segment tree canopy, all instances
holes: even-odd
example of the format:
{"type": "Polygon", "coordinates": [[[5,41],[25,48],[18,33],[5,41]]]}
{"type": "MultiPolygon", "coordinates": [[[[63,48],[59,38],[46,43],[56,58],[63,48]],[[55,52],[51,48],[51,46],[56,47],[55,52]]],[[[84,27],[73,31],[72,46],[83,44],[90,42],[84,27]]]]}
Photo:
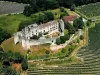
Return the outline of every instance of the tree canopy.
{"type": "Polygon", "coordinates": [[[0,44],[6,39],[10,38],[11,36],[9,33],[0,28],[0,44]]]}

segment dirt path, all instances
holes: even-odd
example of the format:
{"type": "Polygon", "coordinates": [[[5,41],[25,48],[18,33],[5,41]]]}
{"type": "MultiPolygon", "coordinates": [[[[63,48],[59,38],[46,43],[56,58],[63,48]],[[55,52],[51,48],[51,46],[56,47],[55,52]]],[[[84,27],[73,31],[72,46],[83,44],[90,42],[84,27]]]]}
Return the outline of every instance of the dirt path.
{"type": "Polygon", "coordinates": [[[84,34],[84,40],[81,40],[78,47],[72,52],[71,56],[73,56],[77,57],[77,54],[78,50],[79,50],[83,47],[88,44],[87,40],[88,42],[88,28],[86,28],[84,34]]]}

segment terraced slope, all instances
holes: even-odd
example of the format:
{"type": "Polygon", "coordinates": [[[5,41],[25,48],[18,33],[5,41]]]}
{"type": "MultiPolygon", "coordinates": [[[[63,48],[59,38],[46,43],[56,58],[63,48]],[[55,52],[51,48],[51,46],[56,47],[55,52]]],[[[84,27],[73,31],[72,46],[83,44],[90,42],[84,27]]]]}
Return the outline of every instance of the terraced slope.
{"type": "Polygon", "coordinates": [[[81,13],[85,15],[89,18],[97,17],[100,16],[100,2],[96,2],[98,3],[93,3],[85,5],[83,5],[77,8],[77,10],[81,13]]]}
{"type": "Polygon", "coordinates": [[[30,67],[28,71],[27,75],[100,75],[100,24],[97,24],[95,28],[89,29],[89,40],[88,44],[89,43],[87,47],[85,47],[80,50],[79,51],[77,55],[82,58],[84,59],[84,60],[83,64],[74,64],[70,66],[66,66],[52,67],[48,67],[40,68],[42,69],[36,68],[34,70],[34,67],[30,67]]]}
{"type": "Polygon", "coordinates": [[[9,2],[0,1],[0,15],[3,14],[18,13],[22,13],[24,9],[24,6],[26,6],[26,4],[22,4],[9,2]]]}

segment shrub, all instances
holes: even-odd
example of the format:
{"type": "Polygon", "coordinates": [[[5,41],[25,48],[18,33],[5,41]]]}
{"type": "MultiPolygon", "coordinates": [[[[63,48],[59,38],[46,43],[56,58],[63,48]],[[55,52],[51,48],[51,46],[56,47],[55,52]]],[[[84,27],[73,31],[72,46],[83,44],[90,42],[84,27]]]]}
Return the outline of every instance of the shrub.
{"type": "Polygon", "coordinates": [[[60,7],[60,11],[63,12],[65,12],[65,8],[64,7],[60,7]]]}
{"type": "Polygon", "coordinates": [[[26,59],[24,59],[21,65],[22,69],[22,70],[26,71],[28,68],[28,64],[26,59]]]}
{"type": "Polygon", "coordinates": [[[56,44],[59,45],[61,44],[61,39],[59,38],[56,39],[56,44]]]}
{"type": "Polygon", "coordinates": [[[63,48],[62,47],[61,53],[65,53],[67,51],[63,48]]]}
{"type": "Polygon", "coordinates": [[[84,38],[83,34],[82,36],[81,34],[80,39],[83,40],[84,38]]]}

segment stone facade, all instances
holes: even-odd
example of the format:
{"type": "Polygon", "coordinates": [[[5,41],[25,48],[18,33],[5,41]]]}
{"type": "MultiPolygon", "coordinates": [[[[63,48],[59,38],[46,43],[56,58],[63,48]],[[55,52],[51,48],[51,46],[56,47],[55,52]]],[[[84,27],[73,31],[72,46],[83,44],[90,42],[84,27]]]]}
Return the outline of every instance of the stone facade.
{"type": "Polygon", "coordinates": [[[23,30],[22,28],[22,31],[20,31],[14,34],[14,42],[16,45],[19,41],[22,45],[22,47],[29,49],[31,45],[37,45],[47,43],[51,43],[51,44],[55,43],[56,39],[57,38],[60,36],[63,36],[64,34],[64,24],[63,20],[58,20],[60,21],[54,20],[56,21],[51,21],[47,23],[38,25],[36,24],[32,24],[27,27],[26,26],[23,30]],[[43,34],[46,33],[51,34],[55,32],[59,32],[61,34],[57,37],[53,37],[49,38],[45,38],[43,34]],[[42,35],[38,40],[30,39],[31,37],[35,35],[38,36],[40,35],[38,34],[42,34],[42,35]]]}

